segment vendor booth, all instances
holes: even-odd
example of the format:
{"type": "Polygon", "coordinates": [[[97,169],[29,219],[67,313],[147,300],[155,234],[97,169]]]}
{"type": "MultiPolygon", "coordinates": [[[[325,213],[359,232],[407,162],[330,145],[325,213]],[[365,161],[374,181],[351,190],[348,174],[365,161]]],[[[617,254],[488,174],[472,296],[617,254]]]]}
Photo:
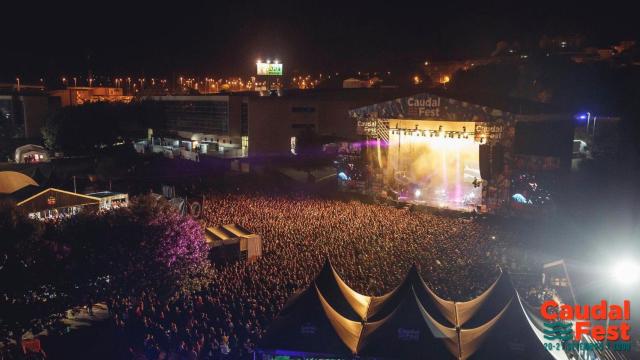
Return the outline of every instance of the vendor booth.
{"type": "Polygon", "coordinates": [[[260,236],[237,224],[228,224],[215,227],[207,227],[205,233],[206,241],[211,247],[211,251],[210,255],[212,260],[217,263],[226,263],[238,261],[253,261],[262,255],[262,241],[260,236]]]}

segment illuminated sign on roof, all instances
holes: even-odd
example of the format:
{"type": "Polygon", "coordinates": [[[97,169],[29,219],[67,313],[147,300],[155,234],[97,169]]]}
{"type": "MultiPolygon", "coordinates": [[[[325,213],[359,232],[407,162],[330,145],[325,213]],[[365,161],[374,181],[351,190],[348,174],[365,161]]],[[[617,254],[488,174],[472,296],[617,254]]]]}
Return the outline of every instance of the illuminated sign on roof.
{"type": "Polygon", "coordinates": [[[263,62],[259,61],[256,63],[257,67],[257,75],[279,76],[283,76],[283,64],[275,62],[274,63],[268,62],[263,62]]]}

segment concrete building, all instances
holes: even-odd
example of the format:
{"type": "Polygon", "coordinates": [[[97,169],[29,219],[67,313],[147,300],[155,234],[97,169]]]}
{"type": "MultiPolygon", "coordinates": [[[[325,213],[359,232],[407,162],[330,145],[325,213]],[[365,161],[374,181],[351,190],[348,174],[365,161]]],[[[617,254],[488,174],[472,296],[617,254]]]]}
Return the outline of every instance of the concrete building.
{"type": "Polygon", "coordinates": [[[162,138],[152,137],[144,146],[152,148],[154,152],[162,152],[171,157],[182,157],[197,160],[193,153],[228,158],[277,156],[294,155],[297,141],[302,134],[309,131],[318,136],[326,136],[341,139],[356,139],[356,125],[348,118],[348,110],[360,106],[401,96],[403,91],[395,88],[365,88],[361,89],[339,89],[289,90],[270,93],[242,92],[205,96],[149,96],[140,99],[160,102],[166,116],[166,128],[162,138]]]}
{"type": "Polygon", "coordinates": [[[193,153],[224,157],[243,157],[248,155],[247,130],[247,102],[248,96],[229,94],[229,95],[175,96],[155,96],[143,97],[142,101],[155,101],[160,104],[166,118],[166,127],[163,138],[151,137],[151,144],[153,152],[161,152],[172,151],[172,156],[179,155],[197,160],[193,153]]]}
{"type": "Polygon", "coordinates": [[[349,117],[348,110],[380,101],[389,100],[403,95],[406,91],[395,88],[361,88],[359,89],[322,89],[284,92],[281,97],[251,97],[248,101],[248,124],[249,156],[256,157],[267,156],[290,155],[296,152],[297,139],[306,131],[310,131],[316,135],[330,138],[350,140],[357,138],[356,125],[349,117]]]}

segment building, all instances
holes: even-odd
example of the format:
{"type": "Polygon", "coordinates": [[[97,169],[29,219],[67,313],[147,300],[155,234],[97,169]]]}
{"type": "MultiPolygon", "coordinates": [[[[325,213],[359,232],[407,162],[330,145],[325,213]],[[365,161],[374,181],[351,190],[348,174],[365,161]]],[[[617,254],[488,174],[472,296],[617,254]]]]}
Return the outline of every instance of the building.
{"type": "Polygon", "coordinates": [[[43,125],[49,113],[51,104],[48,96],[44,92],[36,91],[27,91],[23,89],[21,92],[0,92],[0,120],[6,128],[10,129],[13,138],[22,139],[35,139],[41,137],[40,130],[43,125]]]}
{"type": "Polygon", "coordinates": [[[343,80],[342,85],[342,87],[346,89],[361,88],[369,88],[382,82],[380,78],[376,77],[372,77],[371,79],[363,80],[362,80],[355,78],[350,78],[343,80]]]}
{"type": "Polygon", "coordinates": [[[526,110],[521,104],[479,105],[444,94],[423,93],[354,109],[349,112],[363,139],[354,156],[344,157],[338,172],[343,186],[374,195],[410,203],[459,210],[478,210],[484,212],[494,212],[508,208],[539,209],[548,206],[552,201],[549,189],[555,175],[570,169],[571,163],[574,123],[573,115],[541,111],[534,106],[526,110]]]}
{"type": "Polygon", "coordinates": [[[86,195],[100,200],[99,207],[100,210],[109,210],[118,208],[123,207],[127,207],[129,202],[129,198],[128,194],[124,193],[115,192],[109,191],[100,191],[102,192],[90,193],[86,195]]]}
{"type": "Polygon", "coordinates": [[[0,197],[14,201],[19,209],[27,213],[29,217],[41,220],[54,219],[72,216],[81,211],[92,210],[97,210],[100,203],[100,199],[95,197],[66,191],[61,189],[40,187],[34,180],[23,174],[11,171],[4,171],[0,173],[0,197]]]}
{"type": "Polygon", "coordinates": [[[300,91],[286,91],[277,97],[253,97],[248,99],[248,128],[249,156],[254,157],[294,155],[298,152],[297,148],[300,144],[300,138],[308,133],[321,138],[339,140],[350,140],[358,138],[356,125],[349,117],[349,110],[357,107],[376,102],[387,100],[406,94],[406,91],[395,88],[357,88],[355,89],[319,89],[300,91]]]}
{"type": "Polygon", "coordinates": [[[180,157],[196,160],[202,155],[230,158],[277,156],[294,156],[297,152],[296,148],[301,136],[308,132],[318,136],[342,139],[353,139],[357,137],[355,124],[348,118],[348,109],[399,96],[403,92],[395,88],[367,88],[363,89],[338,89],[288,90],[269,92],[242,92],[212,95],[186,96],[156,96],[142,97],[141,101],[157,101],[164,111],[166,118],[166,128],[162,137],[153,136],[135,147],[141,152],[150,147],[155,152],[162,152],[171,157],[180,157]]]}
{"type": "Polygon", "coordinates": [[[82,105],[86,103],[103,102],[123,102],[127,103],[131,101],[133,97],[129,95],[124,95],[122,88],[112,87],[66,87],[65,89],[53,90],[49,92],[51,97],[59,98],[61,107],[82,105]]]}
{"type": "Polygon", "coordinates": [[[167,152],[174,156],[181,156],[196,160],[196,154],[203,154],[222,157],[242,157],[247,156],[248,147],[247,138],[247,102],[248,96],[241,96],[234,94],[219,95],[175,96],[155,96],[143,97],[142,101],[155,101],[160,105],[166,117],[165,134],[162,138],[151,138],[149,144],[154,152],[167,152]]]}

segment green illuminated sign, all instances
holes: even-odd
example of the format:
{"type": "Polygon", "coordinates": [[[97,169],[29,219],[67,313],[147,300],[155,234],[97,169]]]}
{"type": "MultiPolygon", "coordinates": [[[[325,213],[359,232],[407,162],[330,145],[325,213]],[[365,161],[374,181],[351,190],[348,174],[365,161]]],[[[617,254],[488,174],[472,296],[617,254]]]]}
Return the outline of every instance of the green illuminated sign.
{"type": "Polygon", "coordinates": [[[279,63],[270,63],[258,62],[257,65],[257,75],[279,76],[283,75],[283,64],[279,63]]]}

